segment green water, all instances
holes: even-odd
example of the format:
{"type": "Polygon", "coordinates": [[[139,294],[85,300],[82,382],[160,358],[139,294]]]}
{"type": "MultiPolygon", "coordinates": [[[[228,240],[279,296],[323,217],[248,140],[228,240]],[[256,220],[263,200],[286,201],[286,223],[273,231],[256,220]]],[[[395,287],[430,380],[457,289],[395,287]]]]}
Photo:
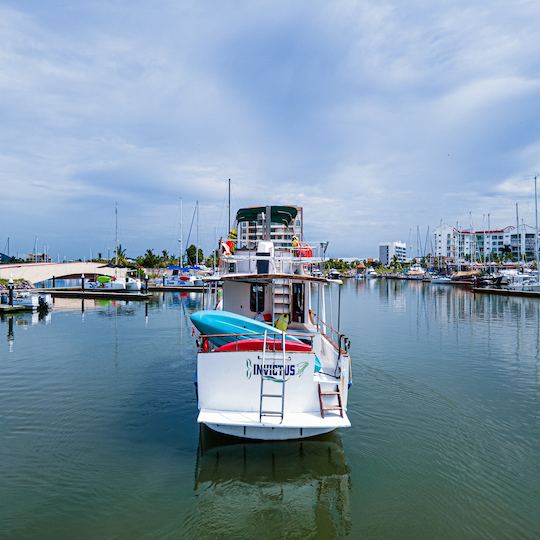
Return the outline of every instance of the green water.
{"type": "Polygon", "coordinates": [[[374,280],[364,283],[348,282],[343,292],[341,326],[351,337],[355,376],[348,409],[353,428],[304,442],[244,443],[198,430],[194,385],[195,352],[188,317],[198,306],[197,295],[155,297],[150,304],[87,301],[59,300],[49,317],[24,315],[0,320],[0,538],[56,539],[213,538],[536,538],[540,536],[540,301],[473,294],[460,289],[409,282],[374,280]]]}

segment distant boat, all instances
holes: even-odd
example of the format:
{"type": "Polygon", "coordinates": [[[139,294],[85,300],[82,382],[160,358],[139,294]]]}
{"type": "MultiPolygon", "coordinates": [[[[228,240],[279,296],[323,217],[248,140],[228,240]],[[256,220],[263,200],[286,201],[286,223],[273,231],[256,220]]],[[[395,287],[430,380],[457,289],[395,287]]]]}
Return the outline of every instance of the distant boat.
{"type": "Polygon", "coordinates": [[[140,279],[135,279],[127,276],[123,279],[118,279],[114,277],[106,276],[99,276],[96,280],[85,283],[85,288],[95,290],[118,291],[122,291],[139,292],[141,289],[141,283],[140,279]]]}
{"type": "Polygon", "coordinates": [[[202,277],[195,272],[199,271],[199,267],[192,267],[170,266],[167,269],[173,271],[171,275],[165,278],[165,286],[186,287],[194,286],[197,287],[202,287],[204,284],[202,277]]]}
{"type": "Polygon", "coordinates": [[[450,277],[446,276],[435,276],[431,278],[431,283],[434,284],[450,284],[452,283],[452,279],[450,277]]]}
{"type": "MultiPolygon", "coordinates": [[[[52,295],[47,293],[36,293],[29,291],[14,291],[13,306],[23,306],[35,310],[47,308],[48,309],[53,307],[52,295]]],[[[7,294],[2,294],[1,301],[2,304],[8,304],[9,298],[7,294]]]]}
{"type": "Polygon", "coordinates": [[[341,276],[340,272],[336,269],[331,269],[328,274],[328,278],[331,279],[339,279],[341,276]]]}
{"type": "Polygon", "coordinates": [[[415,264],[410,267],[407,271],[405,275],[406,279],[417,280],[421,280],[425,277],[426,273],[424,269],[419,265],[415,264]]]}

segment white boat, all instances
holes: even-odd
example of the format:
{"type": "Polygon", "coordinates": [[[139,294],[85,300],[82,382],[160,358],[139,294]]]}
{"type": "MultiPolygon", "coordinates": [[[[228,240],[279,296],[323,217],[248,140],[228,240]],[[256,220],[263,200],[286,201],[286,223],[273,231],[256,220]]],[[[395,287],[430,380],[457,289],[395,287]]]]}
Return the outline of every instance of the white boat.
{"type": "Polygon", "coordinates": [[[430,280],[432,284],[449,284],[453,281],[450,277],[446,276],[433,276],[430,280]]]}
{"type": "Polygon", "coordinates": [[[407,279],[416,280],[423,280],[426,274],[425,270],[420,266],[421,265],[416,264],[410,267],[407,271],[405,275],[407,279]]]}
{"type": "Polygon", "coordinates": [[[205,317],[193,315],[193,322],[199,324],[196,383],[199,413],[197,421],[218,432],[250,439],[276,440],[304,438],[325,433],[351,425],[347,415],[347,404],[351,375],[349,340],[339,329],[339,316],[335,328],[330,314],[339,312],[339,294],[332,311],[331,294],[342,282],[306,274],[304,269],[323,260],[317,257],[296,256],[292,249],[277,248],[270,239],[271,223],[279,223],[288,229],[296,217],[296,207],[279,206],[242,209],[237,212],[236,222],[261,222],[264,234],[254,250],[239,247],[233,255],[222,255],[220,262],[222,292],[211,283],[207,284],[204,296],[205,317]],[[212,332],[207,325],[200,333],[201,319],[212,320],[211,311],[222,305],[223,315],[214,317],[217,323],[212,332]],[[242,326],[241,320],[253,321],[248,328],[242,326]],[[271,325],[274,320],[281,332],[271,325]]]}
{"type": "MultiPolygon", "coordinates": [[[[13,305],[16,306],[23,306],[33,310],[44,309],[51,309],[53,305],[52,295],[48,293],[40,293],[33,291],[22,291],[14,290],[13,305]]],[[[9,301],[9,297],[7,293],[2,295],[2,303],[7,304],[9,301]]]]}
{"type": "Polygon", "coordinates": [[[335,269],[331,269],[328,274],[329,279],[338,279],[342,276],[341,275],[339,271],[335,269]]]}
{"type": "Polygon", "coordinates": [[[204,284],[201,274],[199,276],[193,268],[187,268],[176,266],[169,266],[168,269],[172,271],[171,275],[166,277],[164,282],[166,286],[183,287],[202,287],[204,284]]]}
{"type": "Polygon", "coordinates": [[[114,277],[106,276],[100,276],[94,281],[89,281],[85,283],[85,288],[93,290],[108,291],[116,291],[139,292],[141,289],[142,284],[140,279],[135,279],[128,276],[119,279],[114,277]]]}
{"type": "Polygon", "coordinates": [[[530,274],[519,274],[512,277],[507,287],[510,290],[532,292],[540,292],[540,283],[530,274]]]}

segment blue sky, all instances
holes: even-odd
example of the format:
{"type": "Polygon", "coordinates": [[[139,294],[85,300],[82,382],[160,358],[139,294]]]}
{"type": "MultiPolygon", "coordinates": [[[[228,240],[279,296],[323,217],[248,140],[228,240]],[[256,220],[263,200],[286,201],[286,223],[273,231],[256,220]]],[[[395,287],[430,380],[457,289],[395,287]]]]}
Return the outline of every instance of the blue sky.
{"type": "Polygon", "coordinates": [[[527,223],[534,224],[531,176],[540,170],[540,2],[433,2],[428,0],[339,2],[72,1],[0,2],[0,252],[9,235],[13,252],[30,252],[36,235],[54,257],[87,257],[114,247],[114,201],[119,201],[120,240],[132,256],[149,248],[175,250],[178,242],[179,197],[183,198],[186,229],[196,199],[201,203],[201,242],[209,250],[216,231],[225,233],[226,178],[232,178],[233,206],[289,202],[304,205],[306,239],[329,240],[332,255],[375,256],[379,241],[415,238],[417,224],[424,231],[442,221],[468,225],[471,211],[474,226],[484,226],[489,211],[492,225],[515,224],[515,201],[527,223]]]}

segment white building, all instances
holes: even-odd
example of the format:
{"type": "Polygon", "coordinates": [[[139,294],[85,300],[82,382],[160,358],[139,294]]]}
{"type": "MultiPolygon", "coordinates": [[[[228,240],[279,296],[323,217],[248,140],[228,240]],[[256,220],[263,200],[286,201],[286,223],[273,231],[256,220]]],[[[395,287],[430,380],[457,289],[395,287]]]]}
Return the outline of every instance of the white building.
{"type": "Polygon", "coordinates": [[[407,261],[407,246],[405,242],[395,241],[393,242],[387,242],[379,244],[379,260],[383,265],[387,265],[393,261],[395,255],[399,263],[403,263],[407,261]]]}
{"type": "MultiPolygon", "coordinates": [[[[300,242],[303,236],[303,208],[290,205],[297,210],[297,215],[293,223],[290,227],[275,223],[271,224],[271,238],[276,248],[288,248],[292,247],[292,237],[296,236],[300,242]]],[[[237,234],[239,248],[246,247],[254,244],[259,240],[263,240],[263,222],[262,217],[254,221],[244,221],[239,223],[237,234]]]]}
{"type": "Polygon", "coordinates": [[[482,230],[461,230],[446,224],[441,224],[434,230],[434,248],[436,257],[450,258],[455,261],[468,259],[479,261],[495,254],[500,257],[507,253],[517,260],[532,260],[535,256],[535,229],[524,224],[519,226],[519,232],[515,226],[508,226],[500,229],[482,230]]]}

